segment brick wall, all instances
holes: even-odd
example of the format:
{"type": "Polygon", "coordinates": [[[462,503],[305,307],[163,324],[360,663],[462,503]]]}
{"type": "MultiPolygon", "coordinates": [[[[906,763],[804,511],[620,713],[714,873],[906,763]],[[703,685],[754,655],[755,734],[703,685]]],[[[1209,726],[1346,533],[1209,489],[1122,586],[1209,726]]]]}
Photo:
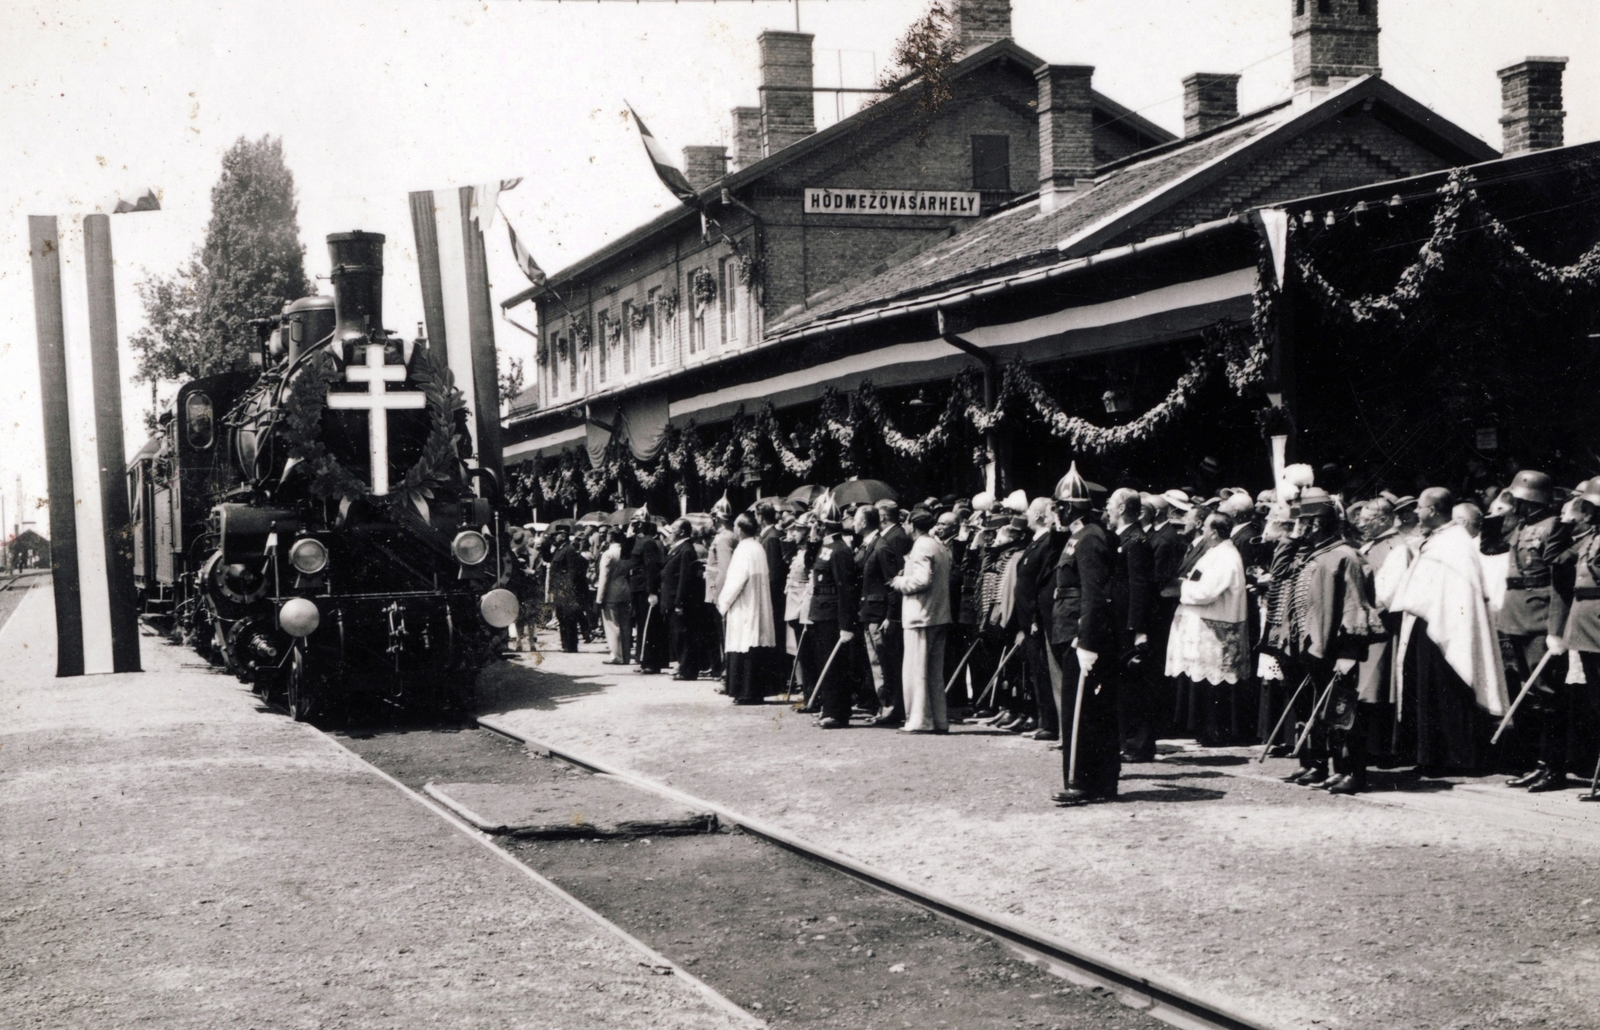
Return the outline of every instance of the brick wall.
{"type": "Polygon", "coordinates": [[[1567,59],[1546,57],[1529,59],[1498,71],[1502,84],[1503,115],[1500,120],[1503,136],[1503,152],[1508,155],[1563,146],[1564,137],[1564,118],[1562,80],[1567,59]]]}
{"type": "Polygon", "coordinates": [[[1379,35],[1378,0],[1284,0],[1294,4],[1291,26],[1295,90],[1328,85],[1329,77],[1353,77],[1379,74],[1379,35]]]}

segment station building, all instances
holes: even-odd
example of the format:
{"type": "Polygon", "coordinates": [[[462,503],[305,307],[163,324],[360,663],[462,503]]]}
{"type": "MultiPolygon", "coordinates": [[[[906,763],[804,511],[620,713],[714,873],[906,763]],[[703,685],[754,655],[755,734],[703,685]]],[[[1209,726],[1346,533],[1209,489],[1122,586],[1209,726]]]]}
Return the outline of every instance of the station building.
{"type": "MultiPolygon", "coordinates": [[[[812,410],[826,392],[845,396],[867,384],[906,428],[940,406],[953,378],[975,366],[992,389],[1006,364],[1021,360],[1070,413],[1110,425],[1133,420],[1167,394],[1188,353],[1219,323],[1249,323],[1267,252],[1257,211],[1316,196],[1497,159],[1499,151],[1391,86],[1380,74],[1378,0],[1288,0],[1294,57],[1294,93],[1255,112],[1237,110],[1237,75],[1198,72],[1184,77],[1184,136],[1176,137],[1094,90],[1092,67],[1051,65],[1011,39],[1010,0],[959,0],[952,6],[961,58],[945,75],[946,99],[930,105],[916,82],[820,132],[814,131],[811,36],[787,31],[761,34],[761,106],[733,108],[734,147],[685,147],[684,164],[707,217],[685,204],[624,236],[503,304],[535,303],[541,340],[536,382],[514,402],[506,423],[507,465],[578,448],[594,455],[619,434],[645,459],[668,424],[714,431],[737,413],[770,403],[779,413],[812,410]]],[[[1168,437],[1140,441],[1098,460],[1102,477],[1122,477],[1134,468],[1178,482],[1206,458],[1230,481],[1260,480],[1266,468],[1256,450],[1231,450],[1221,437],[1258,440],[1248,410],[1218,395],[1206,426],[1178,425],[1168,437]]],[[[1047,489],[1072,455],[1057,440],[991,433],[986,467],[959,461],[928,468],[889,460],[880,478],[908,480],[921,493],[1001,488],[1047,489]]],[[[1560,145],[1560,61],[1532,59],[1503,71],[1506,139],[1512,152],[1560,145]]],[[[1294,390],[1275,359],[1272,404],[1294,390]]],[[[750,492],[770,493],[787,485],[779,468],[750,492]]]]}

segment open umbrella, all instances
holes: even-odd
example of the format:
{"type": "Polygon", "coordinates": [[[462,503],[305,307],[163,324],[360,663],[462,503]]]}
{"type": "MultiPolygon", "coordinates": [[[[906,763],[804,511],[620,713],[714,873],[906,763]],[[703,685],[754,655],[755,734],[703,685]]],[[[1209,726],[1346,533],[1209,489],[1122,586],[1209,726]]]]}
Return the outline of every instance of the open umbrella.
{"type": "Polygon", "coordinates": [[[595,511],[584,515],[576,521],[581,525],[598,526],[607,524],[607,520],[611,513],[604,511],[595,511]]]}
{"type": "Polygon", "coordinates": [[[845,482],[834,488],[833,495],[835,503],[842,507],[855,504],[874,504],[880,500],[899,500],[899,494],[894,488],[880,480],[870,479],[856,479],[845,482]]]}
{"type": "Polygon", "coordinates": [[[620,527],[628,524],[633,514],[637,509],[629,507],[624,507],[606,515],[606,524],[620,527]]]}
{"type": "Polygon", "coordinates": [[[551,521],[547,527],[547,531],[566,530],[570,530],[574,528],[576,524],[574,519],[570,518],[562,518],[551,521]]]}
{"type": "Polygon", "coordinates": [[[785,499],[788,501],[800,504],[809,509],[816,499],[827,492],[827,487],[812,485],[806,485],[797,488],[789,493],[785,499]]]}
{"type": "Polygon", "coordinates": [[[774,495],[770,496],[759,497],[751,503],[748,510],[752,511],[763,502],[771,503],[776,510],[784,510],[788,504],[787,498],[774,495]]]}

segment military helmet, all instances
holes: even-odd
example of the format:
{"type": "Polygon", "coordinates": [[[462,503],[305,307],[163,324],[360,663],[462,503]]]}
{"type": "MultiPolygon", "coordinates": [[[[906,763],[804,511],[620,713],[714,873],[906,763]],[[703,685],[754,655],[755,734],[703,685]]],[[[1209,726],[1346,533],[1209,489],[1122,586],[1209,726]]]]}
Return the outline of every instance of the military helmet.
{"type": "Polygon", "coordinates": [[[1091,503],[1089,485],[1079,472],[1074,461],[1067,472],[1057,483],[1053,492],[1053,498],[1057,503],[1074,507],[1088,507],[1091,503]]]}
{"type": "Polygon", "coordinates": [[[1524,470],[1517,473],[1510,486],[1510,492],[1514,498],[1542,505],[1549,505],[1552,501],[1552,491],[1553,483],[1550,476],[1539,471],[1524,470]]]}
{"type": "Polygon", "coordinates": [[[719,500],[712,506],[711,513],[721,520],[728,520],[732,519],[733,515],[732,507],[726,491],[725,491],[719,500]]]}

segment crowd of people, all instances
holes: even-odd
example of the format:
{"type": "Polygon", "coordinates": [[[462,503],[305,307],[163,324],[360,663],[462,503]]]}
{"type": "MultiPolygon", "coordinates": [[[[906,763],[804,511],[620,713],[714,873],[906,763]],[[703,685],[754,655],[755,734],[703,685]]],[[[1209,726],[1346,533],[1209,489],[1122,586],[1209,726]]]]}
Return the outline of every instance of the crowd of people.
{"type": "Polygon", "coordinates": [[[1289,466],[1273,491],[1220,488],[1213,496],[1103,488],[1085,480],[1074,465],[1050,494],[929,498],[906,509],[890,497],[842,507],[828,491],[807,507],[765,500],[736,515],[725,495],[709,515],[660,520],[639,509],[626,527],[556,529],[531,549],[567,651],[593,636],[598,611],[612,663],[690,681],[707,675],[738,705],[793,699],[826,731],[862,724],[912,733],[946,734],[952,722],[980,721],[1062,750],[1063,787],[1052,796],[1063,807],[1115,800],[1122,764],[1154,761],[1158,738],[1191,738],[1212,746],[1256,744],[1299,762],[1289,781],[1343,795],[1368,790],[1370,768],[1413,768],[1423,777],[1509,771],[1508,786],[1539,792],[1562,790],[1600,770],[1600,477],[1565,491],[1534,470],[1459,500],[1447,488],[1356,498],[1317,485],[1309,466],[1289,466]]]}

